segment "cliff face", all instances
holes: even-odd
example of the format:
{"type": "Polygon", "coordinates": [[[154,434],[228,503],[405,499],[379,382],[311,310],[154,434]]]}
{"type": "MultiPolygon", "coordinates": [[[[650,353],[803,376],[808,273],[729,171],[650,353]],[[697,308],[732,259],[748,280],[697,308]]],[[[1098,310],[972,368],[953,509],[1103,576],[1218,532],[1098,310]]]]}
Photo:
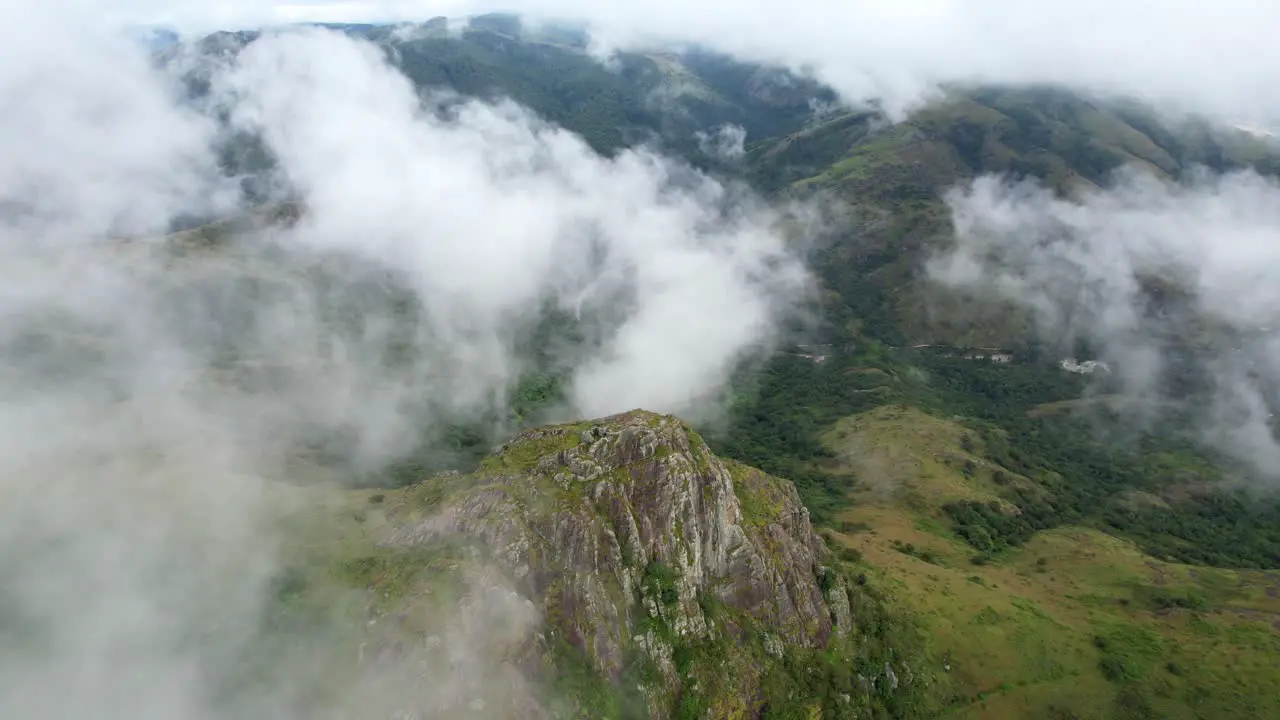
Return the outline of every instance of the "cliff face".
{"type": "Polygon", "coordinates": [[[515,589],[542,611],[542,631],[529,641],[545,659],[559,647],[579,655],[609,684],[627,690],[639,688],[651,717],[670,717],[677,710],[718,717],[755,715],[766,703],[771,667],[784,657],[847,643],[852,624],[850,595],[842,576],[822,564],[826,553],[792,484],[715,457],[699,436],[676,418],[637,411],[589,423],[540,429],[515,438],[471,476],[433,478],[417,489],[419,500],[388,507],[382,546],[399,553],[462,540],[507,574],[515,589]]]}

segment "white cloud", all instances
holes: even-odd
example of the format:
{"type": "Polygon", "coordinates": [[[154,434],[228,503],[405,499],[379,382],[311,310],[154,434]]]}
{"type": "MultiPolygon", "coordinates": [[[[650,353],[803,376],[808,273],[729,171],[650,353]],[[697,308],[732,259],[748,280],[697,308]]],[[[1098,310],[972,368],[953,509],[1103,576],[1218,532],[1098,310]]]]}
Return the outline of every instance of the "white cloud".
{"type": "MultiPolygon", "coordinates": [[[[404,277],[427,318],[409,339],[421,360],[391,371],[384,358],[392,333],[374,288],[338,284],[338,299],[375,306],[338,334],[315,286],[273,264],[181,263],[104,242],[108,234],[157,232],[179,214],[227,209],[227,188],[212,175],[214,128],[175,104],[169,85],[134,51],[89,26],[158,21],[196,28],[305,20],[374,20],[462,13],[483,7],[469,2],[372,4],[65,0],[0,5],[0,198],[0,430],[0,558],[7,582],[0,604],[0,716],[19,719],[109,714],[140,719],[230,717],[211,683],[252,645],[277,561],[272,477],[297,439],[354,428],[358,458],[375,465],[396,454],[421,427],[405,407],[424,397],[437,420],[475,416],[499,400],[519,367],[509,339],[547,299],[581,312],[597,348],[574,366],[573,402],[584,415],[640,407],[687,412],[715,391],[734,361],[770,340],[776,313],[806,287],[804,273],[784,251],[774,214],[731,189],[642,151],[603,160],[571,134],[543,126],[516,107],[463,104],[451,120],[422,111],[412,88],[371,50],[323,32],[275,36],[252,49],[219,88],[237,98],[235,120],[261,131],[313,211],[296,229],[268,238],[308,259],[325,256],[344,273],[404,277]],[[209,373],[231,338],[261,363],[244,386],[232,387],[209,373]]],[[[1212,12],[1173,2],[1150,14],[1137,3],[840,3],[632,4],[538,0],[515,8],[594,20],[618,42],[656,36],[705,41],[749,56],[810,66],[851,97],[879,94],[906,108],[945,79],[1058,80],[1179,100],[1193,107],[1247,117],[1280,115],[1270,90],[1276,10],[1260,4],[1219,3],[1212,12]]],[[[1120,272],[1066,247],[1047,256],[1100,287],[1095,305],[1103,331],[1135,335],[1130,285],[1137,270],[1168,258],[1197,282],[1203,308],[1264,333],[1259,352],[1277,344],[1261,324],[1274,292],[1257,270],[1272,262],[1274,187],[1239,177],[1177,193],[1140,185],[1079,206],[982,187],[955,205],[1007,253],[1051,223],[1092,253],[1122,263],[1120,272]],[[1209,242],[1226,234],[1255,239],[1223,255],[1209,242]]],[[[1221,396],[1220,413],[1251,453],[1272,452],[1247,367],[1219,358],[1237,394],[1221,396]]],[[[271,687],[239,710],[242,717],[279,717],[301,688],[271,687]]],[[[1002,283],[1023,293],[1040,267],[1026,255],[1002,283]]],[[[1034,298],[1049,313],[1060,309],[1055,297],[1034,298]]]]}
{"type": "Polygon", "coordinates": [[[983,288],[1031,308],[1050,339],[1088,338],[1100,347],[1130,393],[1178,403],[1186,399],[1161,384],[1177,355],[1192,347],[1201,356],[1210,402],[1193,410],[1205,438],[1271,476],[1280,468],[1280,446],[1271,433],[1269,411],[1280,397],[1280,366],[1275,351],[1280,345],[1280,184],[1248,172],[1217,176],[1205,173],[1182,185],[1171,185],[1134,171],[1120,176],[1112,188],[1067,201],[1034,184],[1010,184],[989,175],[949,195],[958,238],[955,250],[934,259],[930,269],[936,279],[956,285],[983,288]]]}
{"type": "Polygon", "coordinates": [[[727,162],[736,162],[742,160],[745,156],[746,130],[740,126],[732,125],[724,125],[711,132],[703,132],[699,131],[696,135],[700,150],[704,153],[719,160],[727,162]]]}
{"type": "Polygon", "coordinates": [[[617,327],[604,328],[602,353],[578,377],[576,404],[582,414],[595,415],[638,407],[685,413],[698,409],[689,400],[716,389],[735,359],[769,337],[776,310],[805,283],[797,261],[789,257],[764,208],[738,204],[718,184],[643,151],[625,152],[612,161],[599,157],[576,135],[544,125],[518,107],[465,104],[455,119],[443,120],[419,110],[416,92],[374,50],[329,32],[289,34],[249,49],[231,85],[243,98],[240,120],[262,133],[314,211],[294,239],[371,257],[409,272],[429,309],[442,308],[440,337],[475,356],[472,373],[491,373],[489,391],[511,377],[513,360],[507,356],[507,337],[550,295],[567,307],[620,293],[633,297],[631,311],[617,327]]]}
{"type": "Polygon", "coordinates": [[[213,130],[208,122],[176,107],[166,85],[150,75],[145,60],[135,49],[72,22],[54,25],[39,13],[0,28],[0,39],[9,58],[0,76],[5,132],[0,138],[0,152],[6,159],[0,170],[0,187],[8,204],[24,207],[35,230],[68,232],[153,231],[173,213],[197,203],[214,168],[208,149],[213,130]],[[139,113],[155,119],[148,125],[133,122],[139,113]],[[84,132],[88,120],[101,134],[84,132]]]}
{"type": "MultiPolygon", "coordinates": [[[[1174,0],[1156,5],[1140,0],[1093,0],[1047,2],[940,0],[825,0],[688,3],[681,0],[652,0],[648,2],[587,2],[583,0],[395,0],[361,2],[219,3],[200,0],[170,12],[170,19],[206,27],[211,23],[313,20],[381,21],[500,10],[589,21],[610,44],[624,45],[656,38],[704,42],[745,56],[809,67],[852,99],[880,96],[891,110],[913,107],[940,82],[975,80],[997,82],[1059,82],[1102,91],[1120,92],[1243,121],[1273,122],[1280,118],[1280,97],[1273,90],[1273,78],[1280,66],[1280,53],[1272,39],[1272,29],[1280,24],[1280,5],[1252,0],[1174,0]]],[[[138,17],[165,17],[158,0],[135,0],[125,5],[138,17]]]]}
{"type": "MultiPolygon", "coordinates": [[[[447,686],[450,701],[469,701],[447,675],[405,694],[365,686],[345,654],[271,657],[276,676],[241,695],[219,685],[254,657],[280,563],[278,521],[290,495],[272,482],[296,460],[298,442],[347,438],[342,454],[358,469],[380,467],[443,422],[480,418],[502,400],[521,367],[512,336],[535,321],[544,300],[582,314],[591,347],[571,360],[573,406],[590,415],[637,408],[692,412],[716,391],[736,359],[770,340],[776,313],[805,288],[806,276],[772,228],[776,215],[740,192],[645,151],[603,159],[573,134],[544,125],[516,106],[461,103],[446,117],[421,106],[414,88],[370,48],[332,33],[313,31],[268,37],[215,76],[216,97],[231,102],[234,123],[260,132],[310,210],[295,229],[256,234],[242,251],[177,260],[138,236],[160,233],[175,216],[232,209],[228,184],[214,175],[216,128],[179,104],[172,85],[133,46],[87,26],[86,5],[69,3],[0,14],[0,97],[9,98],[0,121],[0,431],[0,565],[7,581],[0,594],[0,716],[17,719],[102,715],[137,718],[294,717],[321,672],[343,671],[326,689],[372,714],[447,686]],[[422,321],[408,329],[391,321],[393,304],[400,309],[422,321]],[[399,282],[411,298],[388,297],[399,282]]],[[[469,674],[492,666],[481,629],[449,642],[448,654],[469,674]]]]}

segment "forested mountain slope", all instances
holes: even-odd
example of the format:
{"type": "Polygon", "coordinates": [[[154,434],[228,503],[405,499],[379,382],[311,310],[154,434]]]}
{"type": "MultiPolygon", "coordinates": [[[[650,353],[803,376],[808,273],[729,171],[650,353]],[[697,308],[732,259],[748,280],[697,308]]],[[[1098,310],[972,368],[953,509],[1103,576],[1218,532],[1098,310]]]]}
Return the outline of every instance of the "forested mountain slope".
{"type": "Polygon", "coordinates": [[[1218,172],[1249,168],[1270,176],[1280,175],[1280,154],[1272,142],[1234,128],[1215,126],[1195,119],[1173,120],[1140,105],[1115,100],[1093,99],[1056,88],[961,88],[897,125],[885,126],[868,113],[848,113],[785,137],[759,139],[749,147],[750,176],[759,186],[792,193],[831,192],[858,208],[858,219],[844,240],[825,251],[816,264],[831,295],[832,327],[846,337],[861,334],[896,344],[940,343],[1005,346],[1027,338],[1026,330],[1011,307],[984,308],[976,297],[957,297],[927,280],[923,265],[931,254],[950,245],[952,215],[941,199],[946,191],[984,174],[1034,179],[1061,193],[1108,185],[1115,170],[1131,166],[1165,179],[1180,180],[1202,167],[1218,172]]]}
{"type": "MultiPolygon", "coordinates": [[[[1274,715],[1279,678],[1272,660],[1280,647],[1280,504],[1257,484],[1257,469],[1207,442],[1199,422],[1215,391],[1212,345],[1233,334],[1179,313],[1185,288],[1161,278],[1140,289],[1181,355],[1156,374],[1155,396],[1137,397],[1117,374],[1072,372],[1059,361],[1091,354],[1085,339],[1070,347],[1042,335],[1025,307],[936,283],[925,263],[956,242],[947,192],[989,173],[1035,181],[1066,198],[1108,187],[1122,167],[1181,183],[1200,170],[1280,173],[1280,156],[1266,139],[1192,119],[1172,120],[1138,104],[1040,87],[960,87],[896,124],[871,109],[840,108],[831,90],[781,69],[751,65],[705,50],[626,52],[602,64],[575,31],[530,30],[509,16],[489,16],[460,31],[441,22],[412,27],[349,26],[340,30],[376,42],[438,111],[442,92],[513,100],[607,154],[638,145],[655,148],[776,201],[818,199],[841,212],[806,255],[821,292],[772,358],[737,369],[726,413],[694,431],[673,418],[642,413],[535,430],[565,395],[565,349],[580,343],[593,318],[550,309],[516,341],[528,364],[492,416],[442,427],[389,471],[360,479],[377,488],[336,499],[346,538],[362,537],[361,553],[329,536],[331,557],[311,558],[316,578],[383,592],[374,615],[399,618],[427,594],[439,567],[462,568],[433,543],[452,533],[499,554],[491,571],[515,575],[524,598],[544,612],[554,633],[516,639],[499,654],[519,667],[511,682],[560,677],[563,706],[540,706],[573,717],[914,717],[1177,718],[1274,715]],[[788,628],[780,646],[764,628],[788,628]]],[[[270,176],[273,160],[242,137],[228,146],[226,171],[270,176]]],[[[334,308],[334,316],[396,314],[395,284],[360,278],[378,289],[367,306],[334,308]]],[[[205,58],[239,51],[253,34],[201,40],[205,58]]],[[[214,246],[242,232],[212,225],[181,236],[214,246]]],[[[198,65],[188,76],[197,103],[203,92],[198,65]]],[[[347,281],[341,262],[325,266],[347,281]]]]}
{"type": "MultiPolygon", "coordinates": [[[[863,336],[899,345],[938,343],[1006,346],[1029,340],[1028,329],[1016,310],[966,297],[958,310],[955,294],[926,279],[923,263],[951,240],[951,217],[941,198],[946,191],[985,174],[1035,179],[1062,193],[1108,185],[1114,171],[1131,166],[1170,180],[1184,179],[1198,167],[1220,172],[1250,167],[1266,175],[1280,175],[1280,154],[1268,139],[1194,118],[1175,119],[1124,99],[1093,98],[1052,87],[958,87],[899,123],[889,125],[877,111],[842,108],[833,90],[782,68],[746,63],[704,48],[617,53],[606,63],[589,53],[585,35],[578,31],[524,28],[515,16],[482,16],[460,28],[440,19],[418,26],[333,26],[377,44],[421,91],[514,101],[551,123],[579,134],[596,150],[608,154],[625,147],[649,146],[721,175],[746,178],[758,190],[790,196],[833,195],[856,212],[829,246],[818,250],[813,264],[824,282],[827,337],[839,342],[863,336]]],[[[189,76],[198,95],[201,91],[199,63],[232,56],[259,33],[222,33],[188,44],[199,59],[189,76]]],[[[226,151],[229,171],[258,173],[271,163],[241,137],[226,151]]],[[[190,53],[170,47],[161,56],[192,63],[190,53]]]]}

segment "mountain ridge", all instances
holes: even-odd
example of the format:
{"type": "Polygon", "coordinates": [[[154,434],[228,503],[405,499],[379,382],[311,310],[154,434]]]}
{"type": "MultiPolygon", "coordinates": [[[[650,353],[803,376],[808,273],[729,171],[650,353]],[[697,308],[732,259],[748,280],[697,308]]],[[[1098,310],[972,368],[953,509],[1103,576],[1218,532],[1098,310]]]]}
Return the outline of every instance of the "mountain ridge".
{"type": "MultiPolygon", "coordinates": [[[[487,587],[515,593],[538,609],[537,619],[504,642],[531,688],[549,682],[567,667],[584,664],[586,691],[562,688],[554,699],[575,706],[572,717],[648,717],[752,717],[789,712],[822,712],[838,718],[918,701],[928,675],[905,644],[885,656],[877,643],[865,642],[882,602],[848,572],[816,533],[792,485],[745,466],[719,460],[693,430],[676,417],[633,411],[597,420],[528,430],[491,455],[474,474],[437,476],[399,490],[357,493],[353,501],[368,518],[358,521],[382,557],[414,557],[448,547],[460,547],[464,575],[482,577],[496,567],[487,587]],[[833,691],[813,698],[801,690],[815,672],[833,691]],[[641,695],[624,700],[639,685],[641,695]]],[[[400,626],[430,589],[428,579],[386,585],[373,575],[372,592],[393,587],[378,603],[379,633],[391,633],[364,651],[369,658],[396,644],[400,626]]],[[[557,717],[543,698],[542,709],[502,717],[557,717]]]]}
{"type": "MultiPolygon", "coordinates": [[[[1264,141],[1195,121],[1173,121],[1141,106],[1044,87],[961,87],[902,122],[888,125],[872,110],[815,111],[819,93],[790,98],[745,133],[742,158],[719,164],[690,139],[727,119],[765,112],[753,80],[777,71],[714,56],[699,73],[695,55],[629,55],[614,76],[579,51],[523,41],[507,25],[421,41],[410,54],[417,88],[456,88],[469,98],[514,97],[540,116],[580,134],[605,155],[667,135],[660,149],[731,180],[745,180],[767,199],[833,198],[852,219],[810,255],[822,288],[819,322],[786,339],[828,345],[830,354],[784,353],[735,377],[727,427],[705,429],[713,448],[772,474],[709,458],[709,448],[679,421],[641,413],[554,428],[525,429],[526,415],[503,429],[523,433],[471,472],[441,476],[411,463],[395,482],[409,488],[365,492],[343,510],[376,525],[377,548],[345,565],[350,586],[417,603],[424,568],[467,567],[547,618],[554,633],[531,641],[527,626],[510,633],[493,665],[512,666],[530,708],[559,713],[536,689],[547,682],[561,689],[564,715],[665,717],[848,716],[855,708],[876,716],[1060,717],[1195,717],[1206,706],[1226,715],[1267,707],[1275,674],[1255,666],[1272,646],[1268,568],[1279,566],[1272,505],[1233,492],[1233,467],[1179,423],[1195,416],[1196,406],[1157,427],[1129,428],[1110,402],[1113,381],[1090,382],[1057,366],[1063,356],[1092,357],[1086,344],[1066,348],[1038,337],[1025,309],[934,284],[924,263],[956,241],[944,193],[985,175],[1035,182],[1066,199],[1107,187],[1118,168],[1134,167],[1166,184],[1181,182],[1201,168],[1277,174],[1276,151],[1264,141]],[[720,107],[668,124],[647,95],[672,76],[720,107]],[[842,640],[821,616],[845,613],[833,586],[844,587],[853,630],[842,640]],[[758,563],[732,566],[726,538],[740,533],[758,563]],[[1208,648],[1213,641],[1221,652],[1179,653],[1162,668],[1155,648],[1208,648]],[[785,617],[791,643],[768,641],[766,621],[785,617]],[[483,564],[463,551],[437,563],[453,540],[482,548],[483,564]],[[999,348],[1007,363],[975,359],[970,347],[999,348]],[[715,636],[721,612],[748,632],[715,636]],[[636,467],[649,490],[637,499],[625,477],[636,467]],[[649,450],[650,423],[673,425],[649,450]],[[1034,634],[1065,643],[1063,658],[1034,634]],[[889,611],[896,602],[919,614],[909,619],[889,611]],[[817,530],[828,542],[820,551],[806,539],[817,530]],[[1234,657],[1253,664],[1232,677],[1234,657]],[[1059,561],[1079,582],[1053,573],[1059,561]],[[770,557],[780,542],[788,563],[770,557]]],[[[558,380],[548,371],[531,384],[525,409],[555,400],[558,380]]],[[[1151,307],[1168,311],[1177,293],[1153,281],[1151,307]]],[[[379,622],[407,610],[386,607],[379,622]]]]}

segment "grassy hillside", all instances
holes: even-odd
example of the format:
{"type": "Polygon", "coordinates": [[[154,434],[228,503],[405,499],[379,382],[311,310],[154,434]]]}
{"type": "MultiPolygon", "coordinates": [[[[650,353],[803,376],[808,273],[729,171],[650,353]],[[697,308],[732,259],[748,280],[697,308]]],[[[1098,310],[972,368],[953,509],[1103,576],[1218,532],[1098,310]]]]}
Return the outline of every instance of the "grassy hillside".
{"type": "Polygon", "coordinates": [[[900,124],[886,125],[867,113],[847,113],[790,135],[754,142],[749,151],[750,177],[760,187],[789,194],[829,193],[850,203],[858,219],[838,242],[817,257],[818,269],[831,296],[826,311],[832,316],[832,333],[846,338],[871,337],[897,345],[932,343],[1006,346],[1025,336],[1026,322],[1019,312],[931,285],[923,275],[922,260],[951,241],[950,217],[940,199],[943,192],[980,174],[999,173],[1014,178],[1035,178],[1061,193],[1107,184],[1111,172],[1125,164],[1142,168],[1160,177],[1181,178],[1198,165],[1220,171],[1248,167],[1273,175],[1280,172],[1280,154],[1273,145],[1242,131],[1215,127],[1193,119],[1174,121],[1139,106],[1093,99],[1053,88],[955,89],[947,99],[924,109],[900,124]]]}
{"type": "MultiPolygon", "coordinates": [[[[1233,491],[1234,468],[1196,443],[1175,414],[1162,425],[1131,429],[1114,410],[1132,400],[1061,369],[1030,340],[1026,318],[1013,309],[932,286],[922,274],[922,260],[951,242],[950,219],[939,193],[984,172],[1036,178],[1063,193],[1105,184],[1112,169],[1131,163],[1164,178],[1181,178],[1196,165],[1280,173],[1276,152],[1248,135],[1158,119],[1145,109],[1043,89],[956,89],[949,98],[894,126],[862,111],[819,117],[811,110],[830,93],[814,86],[775,82],[777,71],[702,52],[627,54],[610,70],[588,57],[574,35],[530,36],[510,18],[492,17],[455,36],[431,26],[409,38],[368,26],[344,29],[384,44],[420,87],[448,86],[471,96],[510,96],[607,153],[653,138],[695,164],[714,165],[697,147],[696,133],[729,121],[747,128],[746,178],[771,196],[827,194],[848,204],[854,220],[812,258],[823,289],[818,342],[828,344],[823,363],[795,347],[737,376],[726,422],[701,429],[717,453],[791,481],[862,592],[867,663],[922,635],[931,664],[919,677],[938,677],[925,698],[881,711],[894,716],[928,716],[935,705],[958,717],[1037,718],[1272,717],[1280,713],[1280,502],[1233,491]],[[964,347],[1010,348],[1010,365],[965,359],[964,347]],[[890,608],[911,609],[921,628],[890,608]],[[918,345],[955,344],[957,352],[918,345]]],[[[495,440],[485,429],[447,427],[379,482],[411,488],[335,496],[323,516],[303,523],[319,534],[295,548],[297,572],[281,580],[281,601],[292,610],[353,612],[363,594],[377,618],[436,613],[466,591],[451,547],[426,553],[389,552],[375,542],[388,516],[436,506],[457,476],[433,476],[442,459],[472,466],[495,440]]],[[[525,428],[560,398],[565,366],[552,361],[577,335],[571,320],[551,314],[516,341],[535,369],[511,394],[505,428],[525,428]]],[[[838,657],[793,656],[770,690],[797,717],[837,696],[858,682],[838,657]]],[[[547,649],[578,708],[618,717],[624,706],[574,654],[547,649]]],[[[188,248],[204,249],[230,231],[214,225],[181,236],[188,248]]],[[[717,644],[714,654],[682,653],[686,667],[720,667],[726,647],[717,644]]],[[[410,625],[404,638],[436,632],[410,625]]]]}
{"type": "Polygon", "coordinates": [[[1156,560],[1129,542],[1088,527],[1068,525],[1038,533],[1028,542],[974,563],[974,548],[954,532],[942,505],[959,500],[998,503],[1004,512],[1017,512],[1003,501],[990,473],[1002,469],[1014,484],[1025,481],[1010,470],[991,466],[977,449],[965,450],[965,426],[909,408],[885,407],[842,420],[825,438],[844,470],[859,477],[854,506],[839,515],[828,537],[864,566],[874,581],[892,587],[895,598],[919,613],[934,661],[946,669],[951,716],[979,718],[1180,718],[1271,717],[1280,711],[1280,672],[1273,659],[1280,650],[1280,572],[1222,570],[1156,560]]]}
{"type": "MultiPolygon", "coordinates": [[[[817,518],[828,521],[850,501],[845,494],[850,479],[823,438],[839,419],[885,406],[902,405],[964,425],[963,445],[974,458],[972,467],[961,465],[970,476],[986,478],[1001,501],[1018,507],[1019,513],[1005,517],[959,495],[943,501],[950,520],[961,528],[976,552],[996,551],[1022,543],[1044,530],[1083,523],[1139,543],[1148,553],[1173,560],[1229,567],[1280,568],[1280,503],[1272,496],[1256,497],[1234,488],[1238,476],[1229,463],[1204,447],[1171,416],[1166,423],[1138,430],[1106,410],[1107,404],[1124,402],[1115,396],[1098,403],[1079,400],[1099,389],[1052,363],[1023,360],[1003,365],[928,350],[894,350],[870,343],[854,353],[837,354],[821,364],[795,357],[779,358],[741,389],[727,427],[713,435],[723,453],[795,480],[817,518]]],[[[891,479],[896,471],[890,467],[871,473],[891,479]]]]}

